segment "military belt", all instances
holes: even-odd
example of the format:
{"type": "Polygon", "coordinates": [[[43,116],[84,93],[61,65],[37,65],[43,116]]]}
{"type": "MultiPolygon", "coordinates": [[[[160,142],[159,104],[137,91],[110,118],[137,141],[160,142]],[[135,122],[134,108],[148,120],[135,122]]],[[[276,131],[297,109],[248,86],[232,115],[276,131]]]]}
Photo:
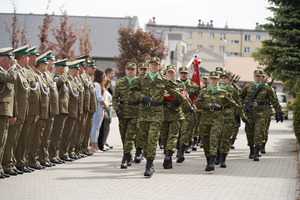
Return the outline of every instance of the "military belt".
{"type": "Polygon", "coordinates": [[[162,103],[151,102],[145,103],[147,102],[142,102],[143,105],[150,106],[160,106],[164,104],[162,103]]]}
{"type": "Polygon", "coordinates": [[[175,103],[164,103],[164,106],[170,108],[176,108],[181,106],[181,104],[175,103]]]}
{"type": "Polygon", "coordinates": [[[127,106],[132,105],[138,105],[141,103],[139,102],[131,102],[125,101],[121,101],[120,104],[123,105],[127,106]]]}

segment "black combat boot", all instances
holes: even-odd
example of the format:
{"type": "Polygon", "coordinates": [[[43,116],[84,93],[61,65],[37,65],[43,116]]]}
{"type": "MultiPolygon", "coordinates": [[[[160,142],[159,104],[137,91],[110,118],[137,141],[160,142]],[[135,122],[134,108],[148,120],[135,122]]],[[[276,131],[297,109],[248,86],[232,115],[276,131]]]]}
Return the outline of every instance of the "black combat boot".
{"type": "Polygon", "coordinates": [[[184,157],[185,146],[183,146],[185,145],[181,146],[178,152],[179,152],[178,158],[176,162],[179,163],[180,163],[184,162],[185,158],[184,157]]]}
{"type": "Polygon", "coordinates": [[[214,171],[215,167],[214,166],[215,158],[217,157],[213,156],[210,156],[209,158],[209,162],[208,167],[209,171],[214,171]]]}
{"type": "Polygon", "coordinates": [[[203,143],[201,139],[200,142],[200,148],[203,148],[203,143]]]}
{"type": "Polygon", "coordinates": [[[222,168],[226,168],[226,163],[225,163],[227,155],[226,153],[221,153],[221,163],[220,167],[222,168]]]}
{"type": "Polygon", "coordinates": [[[162,142],[162,140],[160,136],[159,139],[159,143],[158,141],[160,149],[164,149],[162,142]]]}
{"type": "Polygon", "coordinates": [[[167,150],[163,164],[164,169],[172,169],[172,157],[173,151],[167,150]]]}
{"type": "Polygon", "coordinates": [[[266,143],[264,142],[263,144],[262,142],[261,153],[264,154],[266,153],[265,148],[266,143]]]}
{"type": "Polygon", "coordinates": [[[121,164],[121,169],[126,169],[127,167],[127,161],[130,155],[129,153],[124,153],[121,164]]]}
{"type": "Polygon", "coordinates": [[[255,147],[254,150],[254,156],[253,157],[254,161],[259,161],[259,151],[260,151],[258,147],[255,147]]]}
{"type": "Polygon", "coordinates": [[[197,138],[195,136],[193,143],[192,150],[195,151],[197,150],[197,138]]]}
{"type": "Polygon", "coordinates": [[[217,152],[217,156],[215,162],[214,163],[215,165],[219,165],[220,164],[221,156],[219,149],[217,152]]]}
{"type": "Polygon", "coordinates": [[[146,168],[144,174],[144,176],[149,177],[151,177],[153,174],[155,170],[154,169],[153,164],[153,160],[152,159],[148,159],[147,157],[146,168]]]}
{"type": "Polygon", "coordinates": [[[142,159],[142,148],[138,147],[136,150],[134,162],[136,163],[140,163],[142,159]]]}
{"type": "Polygon", "coordinates": [[[235,148],[234,144],[235,140],[233,137],[230,142],[230,149],[235,149],[235,148]]]}
{"type": "Polygon", "coordinates": [[[253,159],[254,155],[254,147],[252,146],[250,146],[250,150],[249,159],[253,159]]]}
{"type": "Polygon", "coordinates": [[[127,160],[127,166],[131,166],[133,162],[133,159],[131,153],[129,153],[127,160]]]}
{"type": "Polygon", "coordinates": [[[206,157],[207,164],[205,170],[206,171],[211,171],[209,168],[209,157],[206,157]]]}
{"type": "Polygon", "coordinates": [[[191,148],[193,143],[191,142],[189,142],[189,144],[187,148],[185,149],[185,153],[191,153],[191,148]]]}

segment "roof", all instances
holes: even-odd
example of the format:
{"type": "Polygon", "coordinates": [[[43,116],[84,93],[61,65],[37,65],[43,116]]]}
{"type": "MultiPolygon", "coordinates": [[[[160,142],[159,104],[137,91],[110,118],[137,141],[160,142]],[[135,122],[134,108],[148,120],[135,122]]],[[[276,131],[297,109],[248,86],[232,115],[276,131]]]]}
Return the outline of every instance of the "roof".
{"type": "MultiPolygon", "coordinates": [[[[115,56],[119,56],[120,53],[118,48],[118,44],[117,40],[119,36],[118,33],[119,28],[122,26],[129,28],[137,29],[139,25],[138,22],[138,18],[135,16],[131,18],[96,17],[95,17],[88,15],[88,23],[91,30],[90,35],[90,40],[94,43],[93,48],[91,52],[92,57],[97,58],[112,58],[115,56]]],[[[27,35],[31,46],[39,46],[40,42],[38,37],[39,31],[39,26],[43,24],[44,15],[36,14],[17,14],[19,24],[21,31],[25,25],[27,28],[27,35]]],[[[8,33],[5,30],[5,21],[9,26],[12,22],[13,13],[0,13],[0,24],[3,24],[0,27],[0,32],[2,33],[0,39],[0,47],[4,47],[11,46],[8,33]]],[[[69,18],[68,25],[74,23],[77,28],[84,27],[85,21],[86,16],[68,16],[69,18]]],[[[54,19],[51,25],[53,27],[59,27],[61,15],[54,15],[54,19]]],[[[53,35],[49,32],[49,37],[50,41],[55,42],[53,35]]],[[[79,51],[78,38],[75,46],[78,46],[76,53],[79,54],[79,51]]]]}
{"type": "MultiPolygon", "coordinates": [[[[240,75],[240,77],[241,77],[239,82],[253,82],[253,73],[255,69],[258,69],[259,65],[258,61],[255,61],[254,58],[250,57],[245,57],[231,56],[227,56],[226,58],[225,65],[225,69],[230,70],[233,74],[240,75]]],[[[279,81],[274,81],[275,84],[280,84],[283,82],[279,81]]]]}

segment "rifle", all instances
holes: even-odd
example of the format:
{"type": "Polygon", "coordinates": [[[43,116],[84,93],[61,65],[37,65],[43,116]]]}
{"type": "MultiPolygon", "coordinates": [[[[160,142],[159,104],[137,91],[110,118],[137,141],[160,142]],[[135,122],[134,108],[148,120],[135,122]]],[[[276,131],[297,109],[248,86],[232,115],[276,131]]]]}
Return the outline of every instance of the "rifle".
{"type": "Polygon", "coordinates": [[[231,84],[235,76],[235,73],[230,80],[229,83],[230,84],[231,84]]]}
{"type": "Polygon", "coordinates": [[[256,105],[253,101],[257,95],[258,93],[262,88],[265,84],[268,79],[268,77],[264,82],[257,87],[250,99],[244,107],[244,110],[250,112],[248,113],[252,113],[252,111],[251,107],[257,107],[257,103],[256,105]]]}
{"type": "Polygon", "coordinates": [[[275,78],[274,76],[272,80],[268,85],[268,86],[272,86],[273,83],[275,79],[275,78]]]}
{"type": "Polygon", "coordinates": [[[243,89],[247,83],[246,81],[242,86],[241,89],[243,89]]]}
{"type": "Polygon", "coordinates": [[[240,77],[239,74],[233,81],[233,83],[237,83],[239,81],[240,77]]]}

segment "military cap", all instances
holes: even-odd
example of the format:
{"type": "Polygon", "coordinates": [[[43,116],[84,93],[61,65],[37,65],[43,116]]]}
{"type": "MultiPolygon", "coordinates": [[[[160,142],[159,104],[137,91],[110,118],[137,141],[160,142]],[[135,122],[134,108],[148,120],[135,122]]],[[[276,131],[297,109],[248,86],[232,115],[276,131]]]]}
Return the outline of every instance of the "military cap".
{"type": "Polygon", "coordinates": [[[96,68],[95,61],[96,60],[92,60],[89,64],[89,67],[96,68]]]}
{"type": "Polygon", "coordinates": [[[87,60],[83,59],[78,59],[79,62],[80,60],[79,65],[80,66],[86,67],[85,66],[85,61],[87,60]]]}
{"type": "Polygon", "coordinates": [[[263,71],[263,72],[262,76],[265,77],[268,75],[263,71]]]}
{"type": "Polygon", "coordinates": [[[209,74],[205,73],[203,73],[202,78],[204,78],[208,79],[209,78],[209,74]]]}
{"type": "Polygon", "coordinates": [[[188,68],[186,67],[180,67],[179,69],[179,73],[183,72],[184,73],[188,73],[188,68]]]}
{"type": "Polygon", "coordinates": [[[81,56],[80,56],[75,60],[85,59],[86,62],[90,63],[89,58],[89,54],[81,56]]]}
{"type": "Polygon", "coordinates": [[[148,66],[147,63],[143,62],[141,63],[139,63],[138,66],[140,68],[146,68],[147,70],[148,66]]]}
{"type": "Polygon", "coordinates": [[[27,54],[28,56],[28,45],[24,45],[26,46],[23,46],[14,50],[13,53],[16,55],[27,54]]]}
{"type": "Polygon", "coordinates": [[[61,67],[66,67],[67,65],[67,63],[68,59],[64,59],[60,60],[59,60],[55,62],[54,61],[55,67],[63,66],[61,67]]]}
{"type": "Polygon", "coordinates": [[[215,71],[219,73],[222,73],[223,72],[223,68],[219,67],[216,67],[215,71]]]}
{"type": "Polygon", "coordinates": [[[55,61],[55,59],[53,55],[52,56],[52,51],[51,50],[46,52],[47,56],[46,58],[48,59],[46,60],[51,59],[53,60],[51,61],[55,61]]]}
{"type": "Polygon", "coordinates": [[[170,71],[171,70],[175,72],[176,72],[176,67],[173,65],[168,65],[166,68],[166,72],[170,71]]]}
{"type": "Polygon", "coordinates": [[[39,54],[36,50],[36,48],[38,47],[34,46],[30,48],[29,47],[28,52],[29,56],[34,55],[39,56],[39,54]]]}
{"type": "Polygon", "coordinates": [[[12,56],[12,52],[13,48],[9,47],[5,47],[7,48],[1,48],[0,51],[0,56],[7,56],[11,57],[12,56]]]}
{"type": "Polygon", "coordinates": [[[38,57],[37,58],[37,64],[44,63],[48,64],[47,59],[47,53],[45,53],[43,54],[38,57]]]}
{"type": "Polygon", "coordinates": [[[69,69],[79,69],[79,64],[84,61],[86,60],[83,59],[79,59],[81,60],[77,60],[70,62],[67,64],[69,69]]]}
{"type": "Polygon", "coordinates": [[[128,68],[132,68],[136,69],[137,67],[135,63],[133,62],[128,62],[125,67],[127,69],[128,68]]]}
{"type": "Polygon", "coordinates": [[[230,71],[228,70],[227,70],[223,71],[227,73],[231,76],[234,74],[230,71]]]}
{"type": "Polygon", "coordinates": [[[220,77],[225,76],[229,78],[230,77],[230,73],[229,73],[225,71],[221,73],[220,76],[220,77]]]}
{"type": "Polygon", "coordinates": [[[161,62],[160,58],[156,57],[152,57],[149,61],[149,63],[154,62],[158,64],[159,66],[161,63],[161,62]]]}
{"type": "Polygon", "coordinates": [[[263,71],[259,69],[255,69],[257,70],[254,70],[254,75],[263,76],[263,71]]]}
{"type": "Polygon", "coordinates": [[[212,71],[209,73],[209,77],[212,78],[219,78],[219,73],[216,71],[212,71]]]}

